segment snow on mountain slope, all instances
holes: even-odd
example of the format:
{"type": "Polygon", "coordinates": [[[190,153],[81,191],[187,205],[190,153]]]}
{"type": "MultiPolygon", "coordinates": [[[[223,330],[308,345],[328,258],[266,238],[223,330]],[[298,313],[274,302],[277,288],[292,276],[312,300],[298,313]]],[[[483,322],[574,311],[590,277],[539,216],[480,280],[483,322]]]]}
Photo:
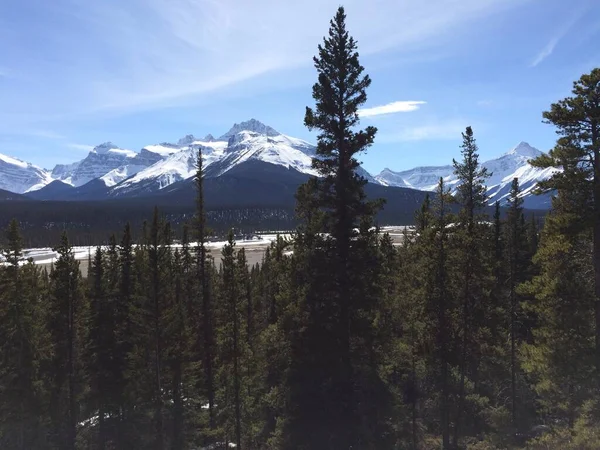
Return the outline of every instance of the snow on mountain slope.
{"type": "Polygon", "coordinates": [[[51,173],[53,179],[58,180],[65,179],[69,177],[71,173],[75,171],[81,162],[82,161],[78,161],[70,164],[59,164],[54,167],[51,173]]]}
{"type": "Polygon", "coordinates": [[[135,190],[148,191],[153,191],[162,189],[176,182],[192,177],[196,171],[198,149],[201,149],[204,167],[207,167],[222,156],[226,145],[209,145],[214,143],[208,143],[201,141],[193,141],[192,145],[186,146],[182,148],[177,152],[170,155],[166,158],[138,172],[133,176],[125,180],[113,188],[113,194],[118,196],[135,190]]]}
{"type": "Polygon", "coordinates": [[[218,139],[220,141],[227,141],[233,136],[239,133],[244,131],[248,131],[268,136],[273,137],[280,135],[281,134],[272,128],[273,127],[268,126],[253,118],[249,120],[239,123],[235,123],[232,128],[218,139]]]}
{"type": "Polygon", "coordinates": [[[399,172],[395,172],[387,168],[374,178],[381,184],[387,186],[394,186],[411,188],[426,191],[434,191],[440,178],[444,178],[444,181],[450,185],[453,181],[453,167],[449,165],[447,166],[425,166],[399,172]]]}
{"type": "Polygon", "coordinates": [[[223,156],[210,172],[210,176],[216,177],[222,175],[236,166],[250,160],[257,160],[294,169],[312,175],[316,175],[316,171],[311,167],[312,160],[310,155],[314,153],[314,147],[307,142],[280,134],[272,135],[259,133],[254,131],[242,130],[233,135],[229,139],[223,156]]]}
{"type": "MultiPolygon", "coordinates": [[[[532,166],[527,162],[543,153],[524,142],[520,142],[516,147],[498,158],[481,163],[493,175],[487,180],[488,192],[491,204],[498,200],[502,203],[506,200],[510,190],[510,185],[515,177],[518,178],[524,197],[531,195],[538,181],[548,179],[556,169],[540,169],[532,166]]],[[[389,169],[385,169],[375,178],[379,183],[390,186],[402,186],[427,191],[435,191],[440,176],[450,188],[455,187],[458,181],[454,174],[453,166],[443,166],[420,167],[400,172],[395,172],[389,169]]]]}
{"type": "Polygon", "coordinates": [[[527,161],[543,154],[542,152],[524,142],[520,142],[515,148],[496,159],[482,163],[492,175],[487,182],[490,199],[490,203],[497,201],[504,203],[508,196],[510,191],[510,186],[514,178],[518,178],[523,197],[532,195],[538,181],[547,179],[557,170],[552,168],[544,169],[533,167],[527,161]]]}
{"type": "Polygon", "coordinates": [[[54,178],[76,187],[82,186],[92,180],[103,176],[112,170],[124,165],[135,158],[138,154],[130,150],[121,149],[109,141],[96,147],[80,162],[68,165],[57,166],[53,171],[54,178]]]}
{"type": "Polygon", "coordinates": [[[105,186],[112,187],[124,180],[135,175],[149,166],[145,165],[141,165],[130,163],[131,164],[126,164],[112,170],[107,173],[99,178],[101,180],[105,183],[105,186]]]}
{"type": "Polygon", "coordinates": [[[37,190],[52,182],[51,174],[46,170],[31,164],[0,153],[0,189],[20,194],[24,193],[30,190],[37,190]]]}

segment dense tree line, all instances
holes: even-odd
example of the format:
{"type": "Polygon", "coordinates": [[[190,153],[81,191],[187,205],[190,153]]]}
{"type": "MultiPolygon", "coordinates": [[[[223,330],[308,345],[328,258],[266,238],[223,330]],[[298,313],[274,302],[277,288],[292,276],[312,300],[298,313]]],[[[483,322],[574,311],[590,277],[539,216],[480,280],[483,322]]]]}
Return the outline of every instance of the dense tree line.
{"type": "Polygon", "coordinates": [[[415,216],[415,231],[405,233],[399,246],[378,230],[375,217],[383,202],[367,200],[356,156],[374,143],[376,128],[359,129],[358,108],[365,103],[370,79],[359,62],[355,42],[346,31],[344,10],[340,7],[314,61],[319,77],[313,89],[315,108],[306,108],[305,124],[320,132],[314,167],[321,175],[298,188],[296,213],[299,223],[291,239],[276,238],[259,264],[250,268],[230,232],[218,268],[205,248],[209,231],[204,203],[202,158],[195,179],[197,193],[196,214],[182,229],[181,244],[174,246],[172,223],[157,210],[134,239],[129,224],[91,257],[89,276],[83,280],[65,232],[56,249],[60,256],[49,273],[22,259],[23,243],[16,220],[7,228],[3,245],[4,264],[0,269],[0,447],[8,449],[184,449],[215,448],[270,449],[596,449],[600,447],[599,361],[600,347],[600,207],[600,69],[596,69],[575,83],[573,96],[553,105],[545,117],[561,135],[554,150],[532,162],[537,166],[561,168],[539,190],[557,190],[551,213],[540,231],[537,221],[525,219],[518,179],[513,180],[506,215],[485,213],[487,172],[480,165],[476,139],[470,126],[462,135],[461,157],[453,163],[460,183],[452,193],[441,178],[435,195],[427,196],[415,216]]]}

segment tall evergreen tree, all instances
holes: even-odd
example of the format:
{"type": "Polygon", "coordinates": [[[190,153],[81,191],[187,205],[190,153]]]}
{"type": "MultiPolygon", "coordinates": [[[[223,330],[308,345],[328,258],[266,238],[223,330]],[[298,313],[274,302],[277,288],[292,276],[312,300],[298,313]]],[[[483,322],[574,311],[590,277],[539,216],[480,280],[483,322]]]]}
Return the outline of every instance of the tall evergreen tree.
{"type": "Polygon", "coordinates": [[[174,249],[172,265],[169,272],[169,277],[173,285],[173,289],[168,295],[165,332],[165,347],[166,358],[169,367],[171,400],[172,406],[171,431],[170,435],[171,441],[171,450],[183,450],[185,444],[184,399],[187,378],[186,368],[190,358],[189,347],[190,343],[188,325],[186,314],[185,283],[185,276],[180,249],[174,249]]]}
{"type": "Polygon", "coordinates": [[[451,425],[450,416],[451,406],[450,402],[452,389],[451,374],[451,357],[450,350],[452,343],[451,339],[452,329],[451,319],[452,305],[451,293],[449,283],[449,245],[448,226],[454,218],[449,211],[452,200],[449,192],[444,183],[443,178],[440,178],[436,192],[436,198],[432,218],[432,225],[424,237],[426,245],[426,258],[431,258],[427,268],[425,284],[426,288],[425,294],[430,303],[427,308],[431,315],[435,328],[433,369],[435,382],[440,394],[439,409],[440,413],[439,430],[442,437],[442,449],[450,449],[450,437],[451,425]]]}
{"type": "Polygon", "coordinates": [[[209,267],[209,257],[206,246],[208,230],[206,224],[206,217],[204,204],[203,171],[203,164],[201,151],[199,148],[197,158],[197,171],[194,179],[196,187],[196,197],[195,232],[197,243],[197,253],[198,275],[200,282],[200,295],[202,307],[202,327],[198,337],[201,342],[199,346],[202,350],[204,374],[204,392],[207,398],[209,418],[209,426],[211,430],[215,427],[214,399],[215,395],[214,374],[213,366],[215,355],[214,316],[209,267]]]}
{"type": "Polygon", "coordinates": [[[0,268],[0,447],[8,449],[17,449],[24,450],[41,445],[41,404],[38,390],[40,358],[38,353],[43,350],[38,346],[40,335],[37,323],[35,287],[28,283],[20,266],[23,262],[22,240],[17,220],[12,220],[6,232],[6,244],[1,254],[8,265],[0,268]]]}
{"type": "Polygon", "coordinates": [[[154,411],[153,415],[154,437],[154,449],[159,450],[164,449],[164,421],[163,396],[164,350],[163,346],[164,330],[163,318],[165,307],[165,289],[166,279],[164,266],[170,251],[166,246],[169,242],[170,236],[165,239],[163,227],[157,208],[155,209],[149,237],[150,241],[148,248],[149,268],[149,287],[148,291],[151,308],[151,318],[152,342],[153,390],[154,411]]]}
{"type": "Polygon", "coordinates": [[[322,229],[303,229],[310,232],[301,238],[295,245],[310,245],[313,249],[308,254],[316,252],[327,258],[331,273],[326,285],[321,285],[320,292],[307,292],[306,303],[309,326],[302,339],[307,345],[295,358],[296,370],[302,370],[302,360],[310,352],[309,347],[318,343],[328,342],[330,348],[321,348],[320,352],[331,352],[318,357],[303,368],[311,371],[319,392],[309,402],[300,386],[294,386],[291,402],[295,408],[288,422],[289,438],[297,448],[347,448],[361,445],[361,441],[368,433],[368,420],[361,421],[361,408],[368,410],[371,406],[366,396],[368,389],[360,379],[368,370],[357,370],[358,366],[367,367],[356,352],[366,330],[358,328],[359,316],[367,317],[369,312],[361,311],[357,302],[367,294],[361,291],[358,284],[361,259],[355,250],[357,236],[366,237],[379,203],[367,202],[364,190],[366,180],[356,173],[359,165],[356,155],[372,144],[376,131],[373,126],[359,132],[354,129],[359,123],[358,108],[366,102],[366,90],[371,82],[359,62],[356,43],[346,29],[346,17],[344,9],[340,7],[331,23],[329,35],[319,47],[319,54],[313,59],[319,78],[313,89],[316,109],[306,108],[305,125],[320,132],[313,166],[323,178],[312,180],[299,191],[299,210],[305,218],[317,218],[322,229]],[[314,403],[320,401],[328,413],[319,420],[315,414],[314,403]],[[323,231],[331,234],[329,239],[315,238],[314,231],[323,231]],[[328,362],[316,362],[321,357],[328,362]]]}
{"type": "Polygon", "coordinates": [[[508,313],[509,317],[510,347],[511,393],[511,417],[513,428],[517,427],[518,423],[517,416],[517,404],[518,398],[517,373],[519,365],[517,360],[518,330],[518,325],[520,313],[519,297],[517,293],[517,286],[524,281],[524,277],[527,264],[526,258],[526,230],[523,225],[523,200],[520,196],[520,189],[518,179],[514,178],[512,182],[508,202],[508,208],[506,224],[506,246],[508,266],[507,276],[508,280],[509,302],[508,313]]]}
{"type": "Polygon", "coordinates": [[[595,68],[589,74],[585,74],[573,84],[573,95],[551,105],[550,110],[543,113],[545,122],[556,126],[559,137],[557,144],[548,155],[543,155],[532,161],[533,166],[545,168],[552,167],[563,169],[539,184],[541,189],[547,191],[556,189],[571,198],[572,210],[563,212],[563,219],[567,218],[567,213],[573,220],[569,220],[569,226],[584,227],[591,230],[593,235],[593,251],[592,255],[594,271],[595,301],[595,327],[597,380],[600,384],[600,68],[595,68]]]}
{"type": "Polygon", "coordinates": [[[242,428],[242,388],[243,366],[242,352],[244,339],[241,330],[243,328],[244,306],[240,301],[241,297],[241,289],[236,268],[236,258],[235,243],[232,232],[230,231],[227,244],[223,247],[222,254],[221,275],[220,324],[218,330],[219,356],[219,408],[223,429],[224,442],[233,442],[237,448],[241,448],[242,428]]]}
{"type": "Polygon", "coordinates": [[[79,264],[76,260],[66,234],[63,233],[60,243],[55,250],[59,255],[50,275],[49,316],[49,328],[53,351],[50,394],[52,439],[54,447],[67,450],[74,450],[76,446],[77,425],[79,417],[78,403],[82,390],[81,375],[81,351],[83,340],[82,320],[85,316],[85,308],[83,296],[81,290],[81,276],[79,268],[79,264]]]}
{"type": "Polygon", "coordinates": [[[459,370],[460,374],[457,413],[453,437],[453,446],[458,448],[460,436],[464,433],[463,426],[467,377],[469,370],[476,371],[478,366],[477,355],[480,351],[476,348],[478,343],[477,337],[479,324],[483,322],[475,318],[483,313],[483,297],[485,289],[482,285],[486,277],[484,259],[482,254],[484,251],[482,226],[480,222],[482,210],[486,203],[487,198],[485,182],[489,175],[487,169],[479,164],[478,149],[471,126],[467,128],[462,134],[463,142],[461,146],[462,162],[453,160],[454,172],[458,179],[456,198],[461,208],[458,215],[459,226],[457,237],[461,253],[458,259],[461,268],[458,275],[460,277],[462,304],[460,332],[461,336],[459,370]]]}
{"type": "Polygon", "coordinates": [[[523,305],[536,316],[536,326],[533,330],[533,341],[524,344],[522,366],[531,381],[536,394],[536,409],[545,421],[553,426],[555,432],[562,427],[572,434],[576,420],[584,411],[585,403],[594,398],[597,386],[594,377],[595,366],[594,341],[595,332],[594,305],[595,299],[594,278],[589,276],[593,271],[591,238],[587,232],[574,233],[565,231],[565,221],[569,222],[573,206],[570,202],[575,201],[566,193],[559,190],[557,198],[553,200],[553,210],[547,218],[541,238],[539,250],[534,259],[540,272],[517,291],[532,296],[534,300],[523,305]]]}
{"type": "Polygon", "coordinates": [[[88,297],[90,304],[90,313],[87,318],[88,342],[86,360],[87,358],[87,369],[90,385],[89,400],[92,406],[90,414],[98,414],[98,431],[96,440],[98,449],[105,449],[110,440],[106,422],[114,412],[111,400],[115,392],[112,384],[115,380],[112,370],[112,359],[115,351],[114,326],[107,285],[104,256],[102,249],[98,247],[89,270],[89,277],[91,281],[88,297]]]}
{"type": "Polygon", "coordinates": [[[114,324],[116,343],[116,348],[113,361],[116,379],[114,383],[116,393],[118,414],[115,444],[117,450],[126,449],[127,436],[132,434],[128,429],[130,423],[129,418],[131,405],[126,402],[128,356],[133,350],[134,339],[131,338],[135,328],[132,315],[134,308],[135,285],[134,280],[134,259],[133,242],[130,224],[126,223],[120,245],[118,263],[119,267],[118,288],[114,305],[114,324]]]}

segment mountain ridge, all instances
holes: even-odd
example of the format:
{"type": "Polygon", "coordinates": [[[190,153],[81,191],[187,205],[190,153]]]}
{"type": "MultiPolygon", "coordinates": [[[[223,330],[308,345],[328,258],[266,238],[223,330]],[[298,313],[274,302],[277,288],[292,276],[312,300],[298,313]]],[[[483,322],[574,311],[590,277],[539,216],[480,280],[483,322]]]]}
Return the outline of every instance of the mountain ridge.
{"type": "MultiPolygon", "coordinates": [[[[114,198],[126,196],[152,195],[174,184],[190,178],[195,174],[198,150],[202,152],[206,177],[220,177],[237,166],[252,161],[284,167],[306,175],[318,175],[312,167],[312,159],[316,154],[316,146],[303,140],[286,135],[255,119],[251,119],[235,124],[217,140],[210,133],[200,140],[193,134],[185,135],[174,143],[166,142],[144,146],[137,152],[120,148],[110,141],[97,145],[83,160],[68,164],[58,164],[50,172],[11,157],[5,157],[5,161],[13,161],[10,169],[1,170],[3,161],[0,154],[0,188],[10,190],[13,182],[2,183],[8,172],[20,179],[19,193],[32,193],[32,198],[61,199],[63,195],[71,199],[78,195],[88,199],[101,197],[114,198]],[[77,189],[71,190],[59,185],[44,187],[58,180],[77,189]],[[40,195],[33,195],[33,191],[44,189],[40,195]]],[[[505,203],[510,183],[515,176],[519,177],[525,197],[530,197],[537,182],[550,176],[553,169],[538,169],[531,166],[527,161],[543,153],[523,141],[500,156],[483,163],[493,175],[487,182],[491,203],[497,200],[505,203]]],[[[448,187],[453,188],[457,182],[451,165],[438,166],[422,166],[400,171],[386,168],[374,177],[360,165],[358,171],[372,184],[380,184],[384,186],[401,187],[423,191],[434,191],[440,177],[444,178],[448,187]]]]}
{"type": "MultiPolygon", "coordinates": [[[[542,169],[533,167],[528,161],[544,153],[526,142],[522,141],[514,147],[498,157],[482,162],[482,166],[489,170],[490,176],[486,181],[490,205],[496,202],[505,203],[510,191],[510,185],[515,177],[519,179],[522,195],[525,200],[526,206],[532,208],[543,207],[547,209],[550,205],[550,195],[534,197],[533,192],[538,181],[548,179],[557,169],[542,169]]],[[[458,181],[452,165],[445,165],[441,166],[421,166],[398,172],[386,168],[375,177],[380,183],[388,186],[405,187],[426,191],[435,191],[440,177],[444,179],[445,184],[454,192],[458,181]]]]}

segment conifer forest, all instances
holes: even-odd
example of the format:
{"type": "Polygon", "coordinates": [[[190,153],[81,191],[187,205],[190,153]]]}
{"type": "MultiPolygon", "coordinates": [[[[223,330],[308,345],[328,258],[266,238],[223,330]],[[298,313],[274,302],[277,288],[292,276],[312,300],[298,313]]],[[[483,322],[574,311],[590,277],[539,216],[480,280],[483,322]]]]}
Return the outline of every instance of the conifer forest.
{"type": "Polygon", "coordinates": [[[197,197],[195,217],[177,234],[157,208],[138,231],[128,226],[91,254],[87,278],[82,276],[66,232],[55,246],[59,257],[49,271],[24,260],[19,222],[13,220],[0,241],[5,262],[0,268],[0,449],[110,450],[257,449],[339,450],[428,449],[541,449],[600,450],[600,68],[585,74],[573,84],[572,95],[549,106],[542,119],[558,133],[554,149],[531,162],[537,167],[557,168],[553,176],[538,185],[539,192],[553,192],[552,209],[545,218],[525,215],[517,177],[513,182],[507,207],[487,213],[486,181],[490,175],[480,164],[475,130],[467,126],[452,163],[460,184],[448,188],[441,178],[436,192],[427,197],[415,216],[415,228],[407,231],[398,245],[379,229],[375,216],[384,203],[365,199],[365,179],[357,174],[358,158],[377,138],[376,127],[360,127],[358,109],[365,103],[371,80],[360,63],[357,44],[346,28],[345,10],[340,6],[313,61],[318,76],[312,91],[314,104],[306,109],[304,126],[319,133],[314,168],[320,175],[301,185],[296,194],[297,227],[290,238],[277,237],[259,264],[250,267],[230,232],[217,266],[206,248],[209,231],[204,204],[202,157],[195,178],[197,197]]]}

